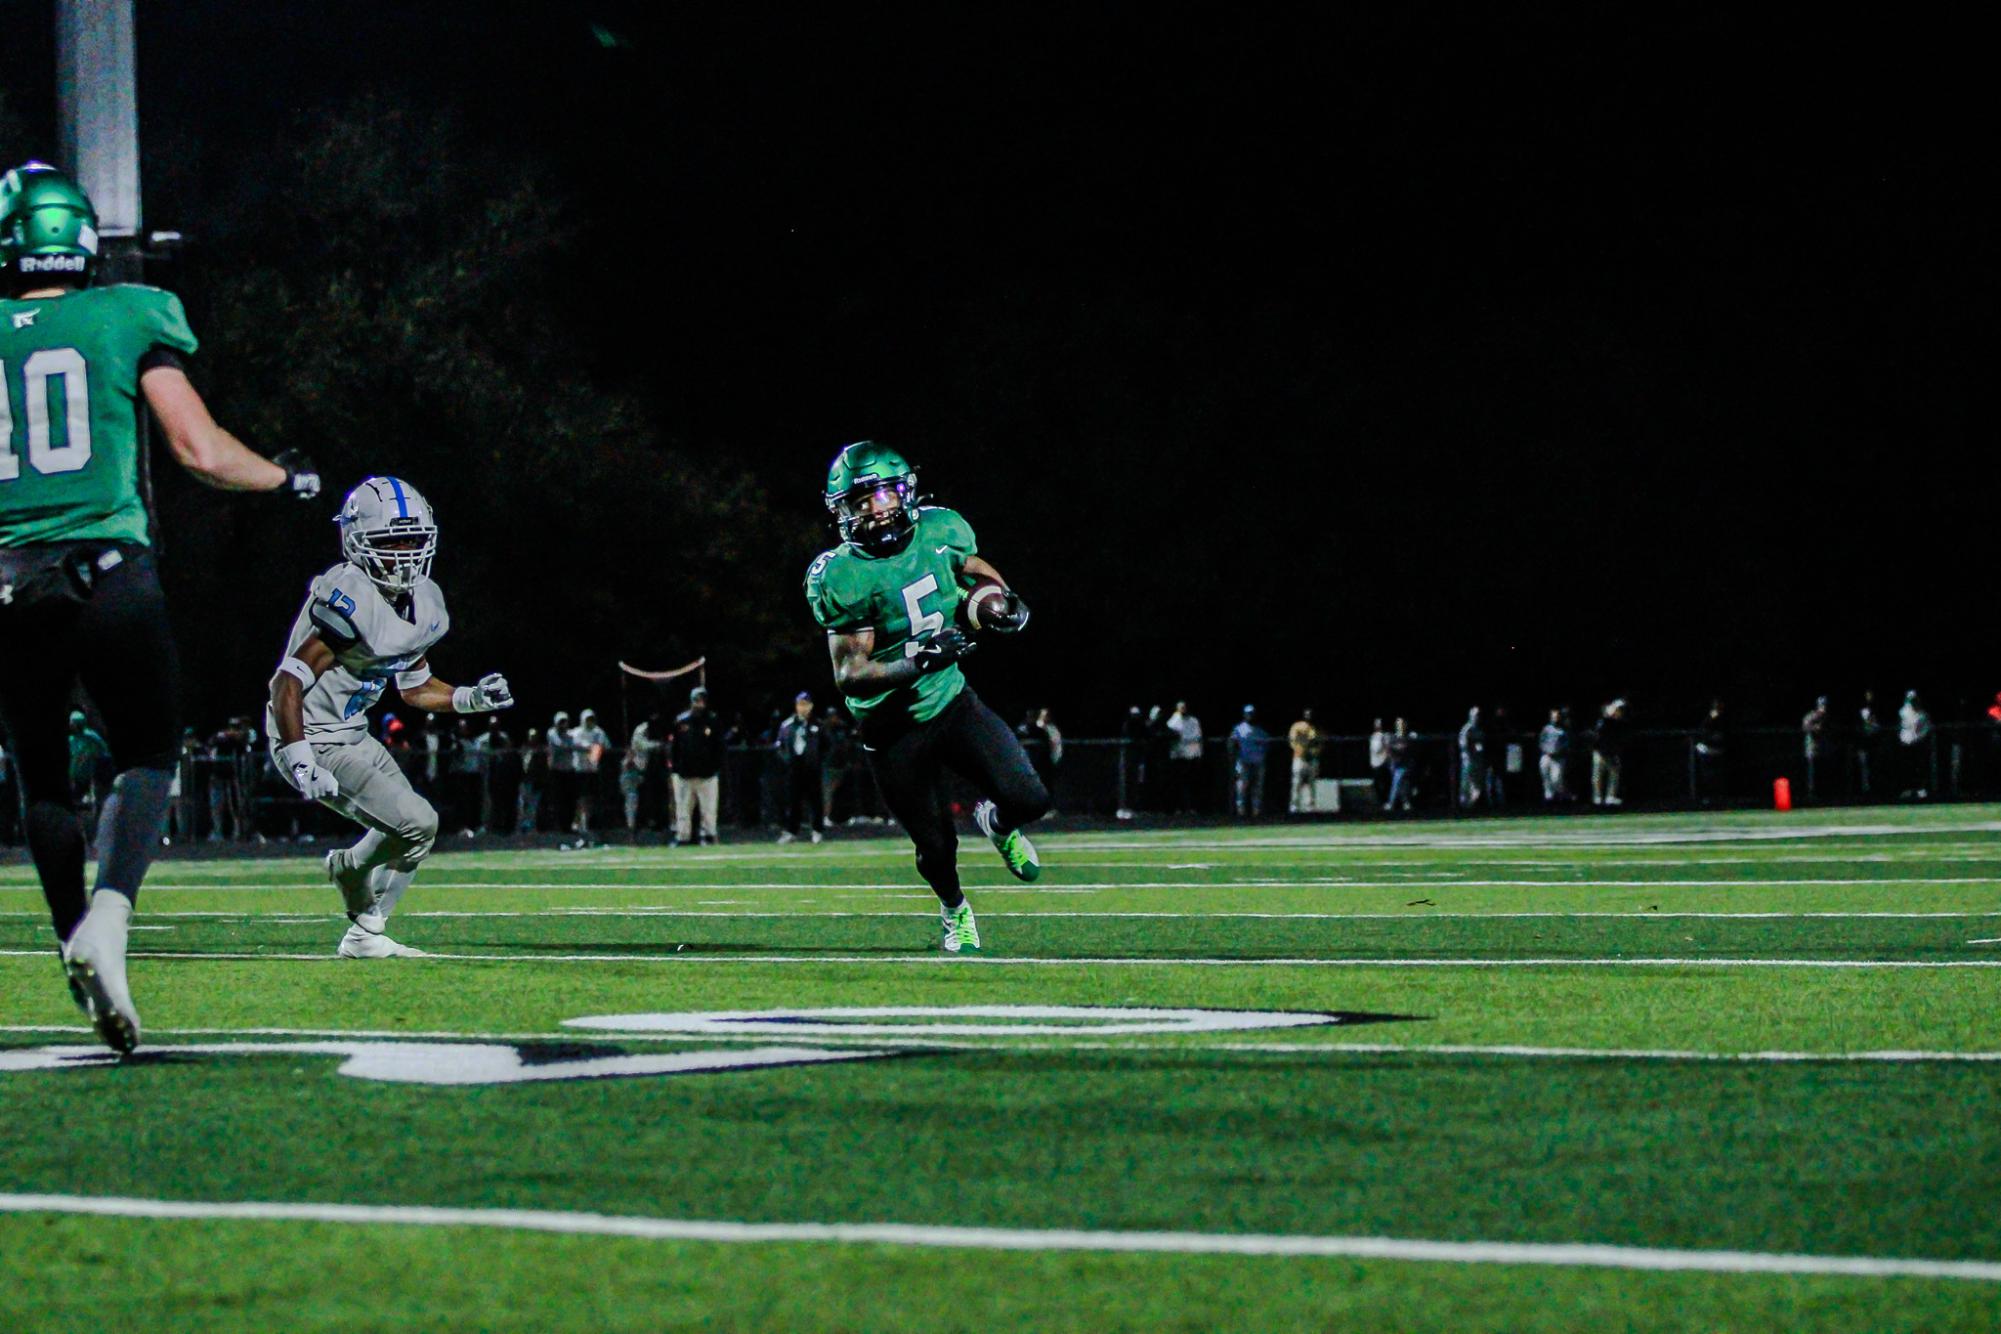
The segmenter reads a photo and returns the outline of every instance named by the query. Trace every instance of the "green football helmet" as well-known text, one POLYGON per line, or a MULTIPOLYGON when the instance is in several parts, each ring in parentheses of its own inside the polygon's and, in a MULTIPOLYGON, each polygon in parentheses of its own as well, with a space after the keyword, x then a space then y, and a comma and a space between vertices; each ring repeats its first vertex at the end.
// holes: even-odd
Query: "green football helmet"
POLYGON ((899 551, 914 530, 919 496, 916 470, 898 451, 866 439, 846 446, 837 456, 827 474, 823 501, 837 522, 842 539, 871 551, 899 551))
POLYGON ((43 278, 87 284, 99 249, 96 212, 86 193, 61 172, 45 163, 32 161, 8 170, 0 179, 0 262, 18 282, 43 278))

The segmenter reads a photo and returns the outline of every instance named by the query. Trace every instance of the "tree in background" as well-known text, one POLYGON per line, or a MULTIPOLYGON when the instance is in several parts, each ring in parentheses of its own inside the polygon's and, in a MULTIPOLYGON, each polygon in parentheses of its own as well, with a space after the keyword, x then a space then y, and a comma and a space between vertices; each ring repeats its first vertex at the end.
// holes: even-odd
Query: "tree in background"
MULTIPOLYGON (((810 511, 783 520, 732 459, 667 439, 628 391, 597 376, 584 353, 603 333, 588 323, 613 318, 642 338, 675 314, 621 306, 616 254, 582 254, 555 173, 465 138, 451 120, 372 100, 312 123, 259 191, 231 196, 208 218, 181 281, 204 341, 199 372, 220 416, 261 449, 304 448, 320 462, 334 496, 369 473, 397 472, 435 500, 444 533, 438 572, 455 614, 454 640, 468 661, 507 660, 526 689, 575 708, 587 693, 606 706, 617 686, 610 665, 621 655, 679 659, 704 650, 720 672, 750 682, 797 655, 797 580, 817 542, 810 511)), ((196 670, 214 708, 259 690, 300 583, 334 558, 332 529, 272 507, 218 507, 212 498, 163 479, 162 500, 176 544, 166 562, 196 670)))

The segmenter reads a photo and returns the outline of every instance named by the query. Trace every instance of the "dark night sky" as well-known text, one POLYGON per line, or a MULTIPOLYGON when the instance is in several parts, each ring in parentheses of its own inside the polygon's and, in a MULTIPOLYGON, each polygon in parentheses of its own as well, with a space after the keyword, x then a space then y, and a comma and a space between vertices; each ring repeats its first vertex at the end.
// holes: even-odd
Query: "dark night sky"
MULTIPOLYGON (((814 17, 686 13, 651 4, 543 5, 297 5, 188 0, 139 8, 148 223, 201 233, 204 191, 256 196, 257 166, 304 116, 368 90, 459 110, 480 134, 559 167, 590 242, 574 278, 596 364, 646 394, 667 433, 810 510, 827 455, 864 434, 902 445, 1038 608, 1037 633, 975 674, 1006 708, 1050 698, 1078 732, 1110 726, 1125 704, 1188 695, 1213 719, 1252 698, 1280 713, 1308 700, 1345 730, 1389 709, 1442 725, 1467 704, 1636 697, 1641 723, 1684 722, 1715 691, 1753 717, 1796 718, 1811 691, 1928 688, 1947 712, 2001 683, 1986 655, 1988 498, 1970 455, 1985 414, 1995 289, 1984 85, 1970 33, 1694 18, 1247 17, 1240 6, 986 14, 822 6, 814 17), (591 36, 592 17, 627 41, 608 49, 591 36)), ((17 113, 45 113, 48 59, 29 34, 0 59, 17 113)), ((820 644, 801 610, 798 669, 820 684, 820 644)))

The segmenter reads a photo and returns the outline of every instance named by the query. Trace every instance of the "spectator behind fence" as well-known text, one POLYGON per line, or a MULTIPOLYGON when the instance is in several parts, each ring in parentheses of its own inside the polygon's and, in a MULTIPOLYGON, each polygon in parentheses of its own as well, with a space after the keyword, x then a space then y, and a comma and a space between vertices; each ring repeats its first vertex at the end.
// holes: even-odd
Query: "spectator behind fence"
POLYGON ((1045 820, 1060 814, 1054 804, 1064 761, 1064 740, 1063 733, 1054 721, 1051 710, 1045 707, 1039 710, 1038 720, 1048 744, 1048 772, 1044 778, 1044 785, 1051 795, 1051 808, 1043 815, 1045 820))
POLYGON ((577 727, 572 732, 570 737, 577 786, 573 829, 579 836, 579 844, 587 842, 592 832, 592 824, 602 763, 609 746, 610 738, 600 725, 594 709, 586 708, 581 711, 577 727))
POLYGON ((483 769, 481 793, 481 826, 484 832, 506 834, 515 829, 518 795, 522 774, 523 757, 497 715, 488 715, 486 732, 480 739, 480 752, 483 769))
POLYGON ((540 729, 530 728, 525 734, 521 755, 522 772, 516 799, 516 830, 521 833, 535 833, 539 827, 540 814, 549 775, 550 755, 546 740, 540 729))
POLYGON ((239 717, 231 719, 225 728, 211 737, 208 747, 208 792, 210 812, 209 841, 225 839, 246 840, 251 834, 248 818, 248 795, 243 773, 244 761, 250 752, 250 738, 247 719, 239 717))
POLYGON ((450 725, 435 714, 426 711, 419 722, 419 769, 412 784, 435 806, 445 800, 441 781, 449 776, 448 758, 453 746, 443 729, 450 725))
POLYGON ((1170 810, 1174 804, 1174 785, 1177 780, 1171 756, 1178 739, 1168 726, 1168 710, 1157 704, 1149 708, 1146 723, 1146 745, 1144 755, 1144 808, 1158 813, 1170 810))
POLYGON ((1873 690, 1865 690, 1858 714, 1855 750, 1856 788, 1859 795, 1868 796, 1872 793, 1873 772, 1884 739, 1885 727, 1876 706, 1873 690))
POLYGON ((1932 720, 1920 701, 1917 690, 1908 691, 1899 713, 1898 739, 1901 759, 1902 783, 1901 795, 1906 798, 1928 799, 1930 783, 1932 720))
POLYGON ((653 719, 649 717, 634 728, 620 763, 618 779, 627 831, 635 839, 641 823, 642 799, 645 792, 655 753, 662 743, 656 739, 653 719))
POLYGON ((799 814, 802 807, 808 811, 811 841, 817 844, 823 840, 822 777, 824 761, 824 739, 822 725, 813 717, 815 704, 809 693, 802 691, 795 698, 794 714, 778 727, 774 745, 782 770, 782 830, 778 842, 788 843, 797 839, 800 823, 799 814))
POLYGON ((1229 736, 1228 749, 1234 784, 1234 810, 1238 818, 1261 818, 1264 795, 1267 753, 1270 737, 1257 723, 1254 706, 1246 705, 1242 712, 1242 719, 1229 736))
POLYGON ((1502 809, 1506 803, 1506 774, 1522 772, 1522 748, 1511 734, 1509 720, 1505 706, 1496 706, 1486 727, 1487 745, 1486 790, 1490 809, 1502 809))
POLYGON ((866 818, 867 813, 863 808, 867 798, 862 783, 850 776, 857 763, 857 750, 853 741, 853 730, 837 706, 822 717, 822 802, 824 823, 831 826, 836 820, 837 802, 845 791, 852 808, 849 813, 850 822, 866 818))
POLYGON ((194 728, 183 728, 170 794, 167 828, 168 840, 190 843, 198 839, 200 812, 204 801, 206 776, 203 763, 199 738, 194 728))
POLYGON ((1368 739, 1368 759, 1371 780, 1376 788, 1378 804, 1386 808, 1391 787, 1390 760, 1390 737, 1381 718, 1376 718, 1368 739))
POLYGON ((1016 730, 1031 764, 1046 790, 1054 791, 1056 766, 1060 757, 1060 732, 1051 732, 1049 709, 1031 709, 1016 730))
POLYGON ((105 772, 110 762, 110 750, 102 736, 89 726, 86 715, 80 711, 72 711, 68 716, 69 776, 73 800, 86 810, 95 810, 106 785, 105 772))
POLYGON ((1390 775, 1390 787, 1384 810, 1393 810, 1400 806, 1406 812, 1411 811, 1415 785, 1415 739, 1410 735, 1407 722, 1403 717, 1394 719, 1393 730, 1386 739, 1386 757, 1390 775))
POLYGON ((1118 787, 1115 819, 1132 820, 1136 807, 1143 805, 1146 780, 1148 739, 1146 714, 1140 705, 1131 705, 1121 727, 1118 764, 1118 787))
POLYGON ((1593 760, 1592 781, 1594 805, 1612 807, 1622 806, 1621 790, 1624 754, 1627 732, 1625 700, 1616 698, 1605 705, 1593 737, 1593 760))
POLYGON ((1459 801, 1462 808, 1470 809, 1478 805, 1487 792, 1487 765, 1485 732, 1481 722, 1480 709, 1475 705, 1469 709, 1466 720, 1458 734, 1457 740, 1460 763, 1459 801))
POLYGON ((1299 719, 1288 729, 1287 738, 1291 753, 1289 812, 1293 814, 1317 810, 1317 783, 1320 771, 1321 736, 1314 723, 1312 708, 1303 708, 1299 719))
POLYGON ((1816 799, 1819 795, 1819 779, 1828 751, 1830 716, 1828 696, 1822 695, 1803 718, 1801 725, 1806 782, 1805 794, 1808 799, 1816 799))
POLYGON ((465 837, 471 837, 480 824, 484 761, 483 733, 475 731, 473 718, 461 715, 450 739, 450 749, 445 762, 448 772, 446 791, 451 820, 465 837))
POLYGON ((1985 771, 1982 777, 1983 784, 1991 791, 2001 784, 2001 692, 1997 692, 1993 703, 1985 710, 1983 728, 1985 736, 1985 771))
POLYGON ((1538 742, 1539 757, 1538 766, 1541 779, 1544 804, 1551 805, 1572 800, 1567 784, 1567 767, 1570 749, 1570 736, 1567 716, 1561 708, 1551 708, 1548 720, 1539 733, 1538 742))
POLYGON ((696 814, 699 806, 701 844, 715 844, 718 839, 720 776, 726 742, 721 723, 711 711, 706 688, 698 687, 691 691, 689 708, 676 718, 671 743, 672 784, 675 809, 675 846, 684 846, 696 841, 696 814))
POLYGON ((573 823, 576 777, 575 751, 571 741, 573 731, 571 715, 564 711, 557 711, 544 735, 546 761, 543 778, 543 802, 548 809, 541 822, 553 828, 568 830, 573 823))
POLYGON ((1177 812, 1192 812, 1198 809, 1198 789, 1204 746, 1202 727, 1199 718, 1189 712, 1187 702, 1178 702, 1165 725, 1173 740, 1169 759, 1174 775, 1173 809, 1177 812))
POLYGON ((1712 700, 1710 708, 1697 732, 1693 745, 1695 760, 1695 796, 1700 804, 1706 806, 1725 793, 1727 785, 1726 752, 1727 741, 1721 699, 1712 700))

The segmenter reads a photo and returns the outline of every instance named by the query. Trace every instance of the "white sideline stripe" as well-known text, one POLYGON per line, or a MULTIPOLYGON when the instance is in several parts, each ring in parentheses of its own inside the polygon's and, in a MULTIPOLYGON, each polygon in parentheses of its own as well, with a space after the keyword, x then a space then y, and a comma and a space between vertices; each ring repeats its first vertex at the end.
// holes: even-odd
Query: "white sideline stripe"
POLYGON ((0 1211, 150 1219, 264 1221, 435 1227, 470 1227, 563 1234, 731 1244, 809 1243, 1040 1252, 1093 1252, 1344 1258, 1460 1264, 1505 1264, 1633 1270, 1880 1278, 1903 1277, 2001 1283, 2001 1263, 1970 1260, 1938 1260, 1650 1248, 1582 1243, 1464 1242, 1379 1237, 995 1228, 886 1223, 757 1223, 671 1219, 538 1210, 261 1202, 211 1202, 0 1193, 0 1211))
MULTIPOLYGON (((1005 884, 968 884, 974 893, 1033 895, 1116 891, 1289 889, 1350 890, 1537 888, 1588 890, 1616 888, 1659 889, 1767 889, 1790 888, 2001 885, 2001 875, 1958 877, 1849 877, 1698 879, 1611 879, 1583 876, 1565 879, 1472 879, 1453 872, 1397 879, 1367 879, 1344 877, 1276 877, 1199 881, 1094 881, 1021 888, 1005 884)), ((728 882, 538 881, 464 881, 420 880, 419 887, 428 890, 519 892, 534 891, 615 891, 673 893, 834 891, 847 893, 910 891, 914 886, 905 881, 858 884, 846 881, 728 882)), ((186 893, 269 894, 315 888, 304 885, 277 885, 265 882, 147 885, 146 895, 186 893)), ((30 884, 0 887, 26 892, 30 884)))
MULTIPOLYGON (((1900 1049, 1848 1051, 1717 1051, 1693 1049, 1550 1047, 1515 1044, 1411 1044, 1315 1041, 1309 1037, 1289 1043, 1208 1040, 1214 1035, 1187 1033, 1135 1035, 1121 1042, 990 1039, 974 1042, 925 1035, 927 1030, 912 1028, 913 1036, 848 1037, 837 1033, 818 1033, 792 1040, 792 1045, 898 1047, 957 1052, 1120 1052, 1147 1055, 1193 1051, 1224 1051, 1296 1056, 1384 1055, 1463 1056, 1571 1060, 1586 1059, 1763 1064, 1818 1063, 1891 1064, 1940 1063, 2001 1064, 2001 1051, 1900 1049)), ((339 1041, 452 1041, 520 1044, 579 1041, 576 1030, 549 1032, 471 1032, 423 1030, 350 1030, 259 1026, 244 1028, 149 1028, 152 1037, 329 1039, 339 1041)), ((608 1043, 717 1043, 741 1046, 761 1045, 750 1035, 605 1030, 593 1032, 589 1041, 608 1043)), ((88 1035, 93 1031, 86 1025, 0 1025, 0 1033, 88 1035)))
MULTIPOLYGON (((991 919, 1052 918, 1176 920, 1258 920, 1407 921, 1514 919, 1689 919, 1722 920, 1873 919, 1890 920, 1975 919, 2001 917, 2001 910, 1933 911, 1856 911, 1822 910, 1778 911, 1588 910, 1332 912, 1044 910, 985 909, 980 916, 991 919)), ((396 919, 521 919, 574 917, 628 919, 714 919, 737 920, 882 918, 917 921, 933 919, 936 913, 905 910, 764 910, 729 912, 647 907, 623 908, 578 907, 519 910, 408 910, 397 913, 396 919)), ((206 910, 163 910, 141 914, 148 918, 193 919, 246 923, 294 924, 339 921, 338 912, 312 913, 206 910)), ((0 918, 44 919, 44 912, 0 910, 0 918)), ((134 925, 131 930, 164 930, 172 928, 134 925)))
MULTIPOLYGON (((680 951, 661 954, 475 954, 432 951, 423 957, 457 962, 603 964, 885 965, 1095 967, 1331 967, 1382 968, 1631 967, 1642 968, 1683 967, 1923 970, 2001 968, 2001 959, 1961 960, 1801 959, 1724 957, 1328 958, 1297 957, 1263 958, 1075 956, 1065 957, 979 955, 948 958, 936 952, 912 954, 798 956, 688 953, 680 951)), ((134 950, 127 957, 138 960, 344 962, 332 953, 134 950)), ((0 957, 46 957, 48 950, 0 949, 0 957)))

